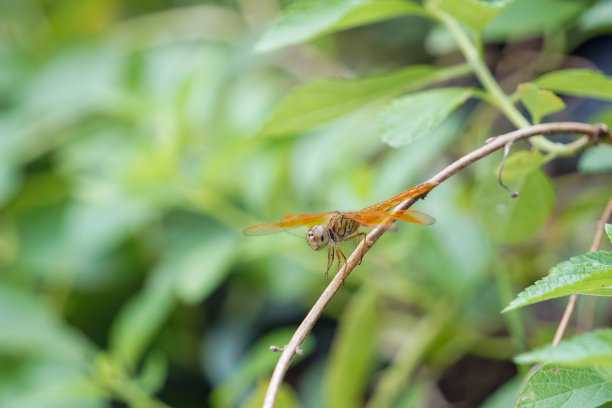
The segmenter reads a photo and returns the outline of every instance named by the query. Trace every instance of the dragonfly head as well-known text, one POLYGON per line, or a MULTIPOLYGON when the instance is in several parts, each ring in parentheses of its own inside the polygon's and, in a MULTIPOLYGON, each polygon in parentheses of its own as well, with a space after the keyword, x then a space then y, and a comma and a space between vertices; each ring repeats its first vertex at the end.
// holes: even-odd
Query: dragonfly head
POLYGON ((307 231, 306 239, 311 248, 315 250, 320 250, 327 246, 329 241, 329 237, 324 227, 320 225, 314 225, 307 231))

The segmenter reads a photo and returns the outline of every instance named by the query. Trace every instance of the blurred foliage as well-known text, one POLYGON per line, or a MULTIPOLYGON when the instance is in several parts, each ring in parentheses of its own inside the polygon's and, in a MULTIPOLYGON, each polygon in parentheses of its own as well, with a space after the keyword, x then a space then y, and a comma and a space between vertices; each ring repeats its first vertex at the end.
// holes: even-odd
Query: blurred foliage
MULTIPOLYGON (((278 220, 285 214, 362 208, 407 189, 495 135, 514 129, 507 117, 494 109, 461 55, 452 33, 430 14, 429 6, 457 20, 463 33, 483 33, 478 47, 502 88, 523 104, 533 121, 572 120, 612 125, 611 79, 593 68, 611 74, 612 9, 609 1, 554 0, 477 1, 431 0, 425 4, 393 0, 367 1, 274 1, 4 0, 0 2, 0 407, 213 406, 259 406, 278 355, 270 352, 269 345, 283 346, 324 287, 325 254, 310 251, 302 232, 246 239, 240 232, 249 225, 278 220), (443 84, 453 88, 423 90, 443 84)), ((567 158, 521 152, 528 144, 519 144, 507 161, 504 178, 522 194, 514 201, 495 179, 501 154, 492 155, 446 181, 415 207, 436 217, 432 227, 401 225, 397 232, 385 234, 337 294, 303 347, 305 356, 296 360, 279 397, 278 407, 419 406, 505 406, 517 392, 516 374, 527 370, 510 362, 513 355, 549 341, 565 303, 553 301, 500 315, 515 294, 556 264, 587 250, 612 183, 610 145, 597 146, 567 158)), ((589 306, 597 312, 591 326, 609 325, 609 302, 589 306)), ((599 384, 605 376, 590 369, 588 378, 599 384)))

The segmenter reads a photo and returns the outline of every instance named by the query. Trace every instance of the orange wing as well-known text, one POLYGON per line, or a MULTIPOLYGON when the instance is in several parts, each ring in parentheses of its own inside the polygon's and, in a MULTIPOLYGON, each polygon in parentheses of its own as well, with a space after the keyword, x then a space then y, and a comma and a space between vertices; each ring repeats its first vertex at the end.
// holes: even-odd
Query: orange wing
POLYGON ((440 183, 436 182, 432 182, 430 183, 426 183, 420 184, 405 191, 389 199, 373 205, 369 207, 364 208, 364 211, 386 211, 399 204, 404 201, 417 196, 425 194, 431 190, 440 183))
POLYGON ((322 223, 325 220, 331 216, 332 212, 323 212, 325 213, 305 214, 289 214, 285 216, 285 220, 277 222, 253 226, 247 228, 243 231, 245 235, 251 236, 252 235, 260 235, 269 234, 303 226, 308 226, 322 223))
POLYGON ((424 225, 429 225, 435 222, 434 218, 422 212, 411 210, 389 211, 371 211, 361 210, 363 211, 345 212, 344 216, 352 219, 367 227, 373 228, 382 225, 387 229, 394 227, 394 223, 389 219, 404 221, 424 225))
MULTIPOLYGON (((366 208, 364 210, 351 212, 342 212, 347 217, 353 219, 363 225, 372 228, 383 223, 388 228, 392 228, 394 224, 388 220, 390 218, 425 225, 433 224, 434 220, 431 216, 420 212, 411 210, 395 211, 387 211, 387 210, 410 198, 426 194, 438 184, 438 182, 424 183, 409 189, 389 199, 366 208)), ((316 224, 320 224, 333 214, 333 212, 323 212, 325 213, 305 214, 287 214, 282 221, 249 227, 244 230, 244 235, 260 235, 273 233, 290 229, 302 226, 310 226, 316 224)))

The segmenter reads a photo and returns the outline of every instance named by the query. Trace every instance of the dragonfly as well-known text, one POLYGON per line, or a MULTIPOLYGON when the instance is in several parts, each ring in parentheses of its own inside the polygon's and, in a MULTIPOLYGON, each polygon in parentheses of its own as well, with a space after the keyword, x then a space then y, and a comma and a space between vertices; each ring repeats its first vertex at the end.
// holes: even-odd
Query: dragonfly
POLYGON ((355 239, 358 245, 361 238, 366 239, 367 233, 358 231, 361 226, 372 228, 379 226, 386 230, 394 228, 396 220, 404 221, 424 225, 429 225, 435 222, 434 218, 424 213, 413 210, 390 210, 405 200, 417 197, 422 198, 439 183, 435 182, 427 182, 411 188, 389 199, 365 208, 359 211, 337 211, 307 214, 287 214, 282 221, 247 227, 243 233, 248 236, 264 235, 292 229, 303 226, 310 226, 305 238, 311 248, 318 251, 328 247, 328 261, 325 276, 326 277, 337 256, 339 272, 341 259, 346 263, 346 258, 338 246, 339 243, 355 239))

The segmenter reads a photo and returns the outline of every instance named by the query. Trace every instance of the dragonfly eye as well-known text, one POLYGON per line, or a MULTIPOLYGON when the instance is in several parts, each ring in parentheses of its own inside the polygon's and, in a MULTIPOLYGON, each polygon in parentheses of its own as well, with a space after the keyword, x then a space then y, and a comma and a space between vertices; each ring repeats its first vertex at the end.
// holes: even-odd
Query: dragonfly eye
POLYGON ((310 246, 315 250, 320 250, 328 245, 329 238, 326 232, 324 227, 319 225, 315 225, 310 228, 306 236, 307 241, 310 246))

